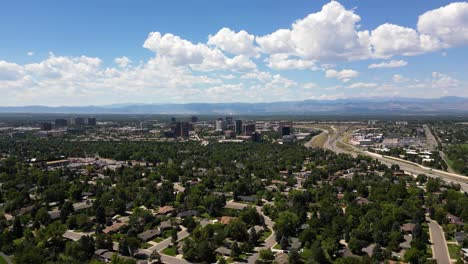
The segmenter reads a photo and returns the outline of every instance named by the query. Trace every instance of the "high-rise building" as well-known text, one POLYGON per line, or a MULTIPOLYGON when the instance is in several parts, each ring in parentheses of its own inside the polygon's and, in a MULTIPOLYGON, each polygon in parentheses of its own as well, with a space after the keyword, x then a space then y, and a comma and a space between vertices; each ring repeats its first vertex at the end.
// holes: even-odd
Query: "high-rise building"
POLYGON ((191 122, 195 123, 199 121, 198 117, 196 116, 191 116, 191 122))
POLYGON ((171 122, 174 123, 176 122, 176 118, 175 117, 171 117, 171 122))
POLYGON ((226 116, 225 119, 227 123, 228 124, 232 124, 233 120, 233 117, 231 116, 226 116))
POLYGON ((215 130, 218 132, 221 132, 225 130, 225 121, 221 119, 217 119, 219 120, 216 120, 215 126, 215 130))
POLYGON ((242 127, 242 132, 244 136, 249 136, 253 133, 255 132, 255 125, 254 123, 251 123, 247 124, 243 124, 242 127))
POLYGON ((225 140, 226 139, 230 139, 235 138, 235 134, 233 130, 228 130, 224 131, 225 140))
POLYGON ((189 136, 189 123, 187 122, 176 122, 175 131, 175 137, 181 137, 188 138, 189 136))
POLYGON ((254 142, 261 142, 262 140, 262 134, 259 132, 255 132, 251 133, 251 140, 254 142))
POLYGON ((56 119, 55 122, 55 127, 64 127, 68 125, 68 121, 65 119, 56 119))
POLYGON ((96 118, 92 117, 88 118, 87 119, 87 125, 92 126, 96 126, 96 118))
POLYGON ((242 132, 242 120, 235 120, 235 131, 237 135, 240 135, 242 132))
POLYGON ((40 123, 40 129, 44 131, 47 131, 52 130, 52 123, 48 122, 42 122, 44 123, 40 123))
POLYGON ((282 137, 286 135, 290 135, 292 132, 292 122, 290 121, 282 121, 279 123, 278 132, 280 137, 282 137))
POLYGON ((71 119, 70 117, 69 123, 70 125, 75 126, 81 126, 85 124, 84 119, 81 117, 72 117, 71 119))

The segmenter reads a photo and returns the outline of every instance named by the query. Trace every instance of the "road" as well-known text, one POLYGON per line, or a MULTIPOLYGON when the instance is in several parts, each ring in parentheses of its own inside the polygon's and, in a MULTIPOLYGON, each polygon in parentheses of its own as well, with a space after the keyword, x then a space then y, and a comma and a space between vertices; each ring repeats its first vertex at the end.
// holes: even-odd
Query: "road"
POLYGON ((468 177, 463 175, 443 171, 427 167, 411 162, 393 157, 383 156, 382 155, 361 150, 356 147, 344 142, 343 141, 344 134, 348 127, 342 126, 336 128, 332 126, 333 131, 329 131, 329 138, 324 146, 324 147, 337 153, 346 153, 355 156, 359 154, 369 156, 378 160, 382 163, 390 166, 393 164, 399 165, 401 169, 414 175, 423 174, 429 177, 440 178, 448 183, 455 183, 460 185, 463 191, 468 192, 468 177))
POLYGON ((439 142, 434 135, 430 129, 427 125, 423 125, 423 127, 425 131, 426 136, 428 145, 432 148, 433 151, 438 151, 440 156, 446 164, 447 166, 447 171, 451 173, 456 173, 451 167, 446 156, 444 152, 440 150, 437 150, 438 145, 439 147, 439 142))
MULTIPOLYGON (((172 244, 171 238, 168 238, 146 249, 141 250, 149 255, 156 250, 157 252, 161 253, 162 250, 172 244)), ((161 254, 162 260, 165 263, 176 263, 181 264, 190 263, 187 261, 182 259, 161 254)), ((189 232, 184 228, 182 230, 177 233, 178 238, 178 242, 179 241, 183 239, 188 236, 189 236, 189 232)))
MULTIPOLYGON (((256 247, 255 246, 254 253, 249 256, 247 260, 248 264, 254 264, 259 258, 259 252, 264 249, 272 248, 276 243, 275 234, 273 227, 274 227, 274 221, 273 221, 267 216, 262 212, 262 207, 260 206, 256 206, 256 209, 259 214, 264 218, 264 221, 268 228, 270 229, 272 233, 266 239, 262 246, 256 247)), ((241 203, 235 202, 231 200, 227 202, 225 207, 238 210, 242 210, 244 208, 248 206, 248 205, 241 203)))
POLYGON ((440 225, 435 221, 427 218, 432 245, 433 256, 437 262, 439 264, 451 264, 451 263, 448 250, 447 245, 445 238, 444 233, 440 225))

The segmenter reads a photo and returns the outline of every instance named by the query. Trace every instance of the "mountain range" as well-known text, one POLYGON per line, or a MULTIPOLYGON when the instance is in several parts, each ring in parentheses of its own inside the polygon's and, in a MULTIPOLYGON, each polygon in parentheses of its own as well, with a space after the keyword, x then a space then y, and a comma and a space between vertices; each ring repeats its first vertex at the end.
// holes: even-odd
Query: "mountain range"
POLYGON ((397 115, 418 114, 444 115, 447 114, 468 114, 468 98, 451 96, 431 99, 411 98, 360 98, 329 100, 311 100, 261 103, 196 103, 176 104, 172 103, 158 104, 125 104, 97 106, 61 106, 57 107, 45 106, 34 106, 0 107, 0 113, 27 113, 72 114, 208 114, 259 115, 275 114, 294 115, 317 115, 330 114, 334 115, 365 114, 397 115))

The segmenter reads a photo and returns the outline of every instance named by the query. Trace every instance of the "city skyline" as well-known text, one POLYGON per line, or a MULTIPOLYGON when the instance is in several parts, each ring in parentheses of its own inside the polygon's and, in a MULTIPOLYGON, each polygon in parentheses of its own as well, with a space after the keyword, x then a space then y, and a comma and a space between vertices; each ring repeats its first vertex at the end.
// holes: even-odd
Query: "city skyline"
POLYGON ((77 106, 127 103, 264 102, 315 99, 332 99, 362 97, 403 97, 432 98, 446 96, 468 96, 466 85, 468 30, 468 2, 433 1, 421 5, 401 1, 365 3, 355 1, 295 1, 291 3, 271 3, 260 0, 255 7, 249 2, 224 3, 198 2, 152 3, 145 1, 134 4, 104 1, 93 5, 92 1, 83 1, 78 4, 67 4, 56 1, 45 3, 21 1, 7 4, 0 12, 0 22, 8 27, 0 28, 3 42, 0 57, 0 106, 46 105, 53 106, 66 105, 77 106))

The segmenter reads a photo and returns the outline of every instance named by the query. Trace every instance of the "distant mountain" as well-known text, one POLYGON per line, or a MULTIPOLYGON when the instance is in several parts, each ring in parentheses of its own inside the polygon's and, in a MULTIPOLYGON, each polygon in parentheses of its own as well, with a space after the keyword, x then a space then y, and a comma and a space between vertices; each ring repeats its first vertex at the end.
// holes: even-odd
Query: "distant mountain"
POLYGON ((281 102, 259 103, 199 103, 177 104, 125 104, 101 106, 83 106, 79 107, 65 106, 56 107, 40 106, 0 107, 0 113, 38 113, 83 114, 224 114, 247 115, 265 115, 269 114, 286 115, 315 115, 330 114, 334 115, 365 114, 395 115, 416 114, 430 114, 434 115, 453 114, 468 114, 468 98, 456 97, 444 97, 432 99, 404 98, 361 98, 330 100, 312 100, 281 102))

